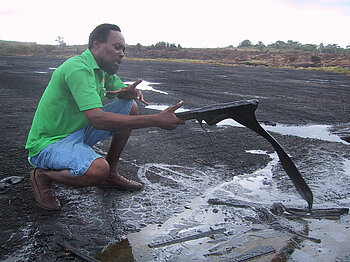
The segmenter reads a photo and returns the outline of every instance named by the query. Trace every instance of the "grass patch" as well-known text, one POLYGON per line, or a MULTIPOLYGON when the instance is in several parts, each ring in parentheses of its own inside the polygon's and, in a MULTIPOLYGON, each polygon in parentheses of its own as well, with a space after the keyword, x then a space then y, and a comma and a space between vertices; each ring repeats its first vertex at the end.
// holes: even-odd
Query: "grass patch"
POLYGON ((203 64, 212 64, 216 65, 233 66, 238 66, 239 64, 219 61, 215 60, 210 60, 190 59, 185 59, 165 58, 140 58, 126 57, 123 59, 133 61, 146 61, 165 62, 169 62, 184 63, 203 64))
POLYGON ((325 71, 326 72, 339 73, 346 74, 350 75, 350 68, 341 67, 337 66, 329 66, 331 67, 326 67, 312 68, 311 70, 325 71))
POLYGON ((335 73, 339 73, 346 74, 350 75, 350 68, 343 67, 337 66, 323 67, 319 67, 297 68, 290 66, 276 66, 268 65, 268 62, 263 60, 249 61, 242 61, 238 62, 230 61, 208 60, 192 59, 187 59, 165 58, 143 58, 125 57, 124 60, 137 61, 144 61, 167 62, 185 63, 202 64, 209 64, 225 66, 256 66, 272 68, 292 69, 299 70, 297 69, 308 70, 312 70, 328 72, 335 73))

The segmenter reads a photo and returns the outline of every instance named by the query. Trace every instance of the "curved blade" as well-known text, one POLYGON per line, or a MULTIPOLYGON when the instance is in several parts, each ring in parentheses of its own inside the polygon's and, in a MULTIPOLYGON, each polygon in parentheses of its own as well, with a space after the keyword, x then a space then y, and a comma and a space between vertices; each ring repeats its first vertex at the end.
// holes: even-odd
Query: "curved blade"
POLYGON ((180 118, 184 120, 195 119, 199 121, 205 121, 208 125, 212 126, 225 119, 230 118, 254 131, 269 141, 277 153, 283 168, 292 181, 297 190, 303 199, 307 201, 309 210, 311 210, 313 203, 313 196, 312 192, 290 158, 276 140, 266 131, 261 127, 256 118, 255 111, 258 105, 258 100, 248 100, 246 101, 241 101, 230 103, 213 105, 200 108, 189 111, 175 114, 180 118))

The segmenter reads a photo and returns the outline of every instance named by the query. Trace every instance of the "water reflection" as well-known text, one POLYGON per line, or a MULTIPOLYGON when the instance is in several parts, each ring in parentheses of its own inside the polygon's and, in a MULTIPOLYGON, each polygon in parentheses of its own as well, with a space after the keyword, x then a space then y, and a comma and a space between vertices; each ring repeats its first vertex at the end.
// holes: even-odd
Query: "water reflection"
MULTIPOLYGON (((284 135, 288 135, 306 138, 316 139, 333 142, 338 142, 349 145, 350 143, 343 140, 337 135, 333 134, 329 131, 331 127, 330 125, 323 125, 319 124, 311 125, 288 125, 280 124, 276 123, 275 125, 271 125, 261 124, 264 129, 268 131, 278 133, 284 135)), ((217 126, 224 126, 245 127, 232 119, 225 119, 217 124, 217 126)), ((170 105, 162 105, 157 104, 151 105, 145 107, 149 109, 160 110, 164 110, 170 105)), ((177 113, 182 112, 190 110, 185 108, 184 108, 180 108, 176 111, 177 113)))
MULTIPOLYGON (((152 87, 154 85, 159 85, 159 83, 152 83, 144 80, 139 84, 137 85, 137 89, 143 90, 147 90, 160 93, 168 95, 168 93, 163 91, 158 90, 152 87)), ((135 82, 125 82, 125 84, 130 85, 134 83, 135 82)))
MULTIPOLYGON (((321 124, 313 125, 285 125, 276 123, 276 125, 270 125, 260 124, 264 129, 271 132, 279 133, 283 135, 288 135, 306 138, 316 139, 333 142, 340 142, 346 144, 350 144, 342 139, 337 135, 333 134, 328 130, 332 127, 329 125, 319 125, 321 124)), ((244 127, 232 119, 226 119, 217 124, 219 126, 227 126, 244 127)))

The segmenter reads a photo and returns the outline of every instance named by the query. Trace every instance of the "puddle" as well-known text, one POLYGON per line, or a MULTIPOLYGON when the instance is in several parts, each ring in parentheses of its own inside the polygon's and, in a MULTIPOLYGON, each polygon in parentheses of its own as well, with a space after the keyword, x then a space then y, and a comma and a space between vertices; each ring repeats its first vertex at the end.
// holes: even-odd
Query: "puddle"
MULTIPOLYGON (((349 145, 349 143, 343 140, 337 135, 333 134, 329 131, 331 127, 330 125, 284 125, 282 124, 270 125, 260 124, 264 129, 268 131, 278 133, 284 135, 288 135, 306 138, 316 139, 333 142, 338 142, 349 145)), ((245 127, 232 119, 226 119, 216 124, 219 126, 224 126, 245 127)))
MULTIPOLYGON (((252 230, 250 225, 242 223, 237 217, 241 218, 247 215, 254 215, 248 210, 243 210, 238 213, 229 208, 212 206, 207 203, 207 197, 197 197, 188 205, 186 211, 176 215, 169 219, 162 226, 150 225, 146 227, 139 232, 130 234, 127 237, 132 247, 132 251, 135 261, 222 261, 223 258, 231 258, 244 253, 253 248, 257 248, 267 246, 272 246, 277 250, 281 249, 289 238, 287 234, 275 232, 263 225, 258 225, 252 230), (199 236, 202 232, 206 233, 211 231, 220 232, 211 235, 199 236), (152 247, 156 242, 159 246, 152 247)), ((268 255, 263 258, 272 258, 276 254, 268 255)))
MULTIPOLYGON (((275 169, 278 164, 278 157, 276 153, 269 154, 261 150, 248 150, 248 154, 267 154, 270 158, 270 162, 264 167, 252 173, 234 177, 229 181, 213 185, 209 180, 215 172, 211 174, 191 168, 160 164, 147 164, 139 167, 138 176, 145 185, 146 194, 151 201, 159 203, 150 210, 156 208, 161 212, 167 209, 166 202, 171 199, 181 199, 176 205, 185 206, 182 212, 176 212, 163 223, 150 224, 138 232, 127 235, 128 246, 126 248, 135 261, 231 261, 240 256, 246 256, 254 254, 255 250, 274 250, 274 252, 264 254, 260 257, 254 259, 254 261, 270 261, 280 255, 283 249, 287 247, 295 249, 290 261, 334 261, 337 255, 349 253, 348 244, 350 240, 350 215, 343 215, 340 221, 323 219, 306 219, 307 223, 296 220, 291 220, 278 216, 278 223, 302 234, 321 239, 321 243, 316 243, 305 239, 298 244, 291 241, 293 234, 284 231, 276 230, 261 217, 258 209, 253 209, 256 205, 266 208, 275 202, 282 202, 285 206, 306 207, 305 201, 299 196, 294 188, 281 191, 273 177, 275 169), (223 205, 208 204, 208 200, 213 198, 224 199, 235 199, 251 203, 251 207, 240 208, 223 205), (180 201, 189 198, 180 195, 182 191, 192 192, 197 190, 199 194, 188 203, 180 201), (221 231, 212 235, 199 235, 214 230, 221 231), (163 179, 168 180, 166 185, 176 184, 176 187, 164 187, 163 179)), ((345 180, 350 168, 350 160, 344 159, 338 168, 342 169, 336 179, 345 180)), ((119 241, 104 252, 122 253, 119 241)), ((344 199, 343 205, 349 205, 348 200, 344 199)), ((110 261, 102 256, 100 261, 110 261)), ((112 261, 124 261, 116 259, 112 261)))
POLYGON ((303 79, 291 79, 288 81, 298 83, 309 83, 324 84, 332 82, 330 81, 332 80, 324 79, 311 79, 307 80, 303 79))
MULTIPOLYGON (((182 174, 181 169, 175 172, 173 166, 149 164, 142 167, 138 173, 140 180, 150 187, 152 192, 157 192, 158 182, 152 182, 145 171, 158 166, 158 174, 179 184, 191 190, 202 187, 207 188, 185 206, 185 211, 174 215, 162 224, 152 224, 145 227, 140 232, 129 234, 127 238, 131 246, 135 261, 220 261, 224 258, 232 258, 244 254, 251 254, 253 250, 268 248, 272 248, 276 251, 262 256, 269 261, 283 248, 291 237, 288 233, 272 230, 268 225, 260 224, 251 224, 245 217, 257 217, 256 212, 249 208, 240 209, 224 206, 210 205, 207 199, 217 197, 222 198, 233 197, 260 204, 270 204, 274 201, 282 202, 285 195, 286 200, 293 198, 293 202, 298 201, 298 195, 294 198, 287 194, 283 195, 277 188, 276 184, 272 182, 272 170, 279 160, 276 154, 270 154, 271 162, 264 168, 246 176, 235 177, 232 181, 221 183, 215 186, 210 186, 207 182, 202 185, 190 183, 192 176, 196 181, 196 176, 202 182, 206 180, 202 173, 191 169, 191 174, 182 174), (209 236, 191 238, 186 240, 183 236, 192 236, 202 232, 224 229, 224 232, 209 236), (174 241, 174 239, 180 241, 156 247, 149 247, 155 242, 174 241), (270 193, 274 196, 265 199, 270 193)), ((248 153, 259 154, 267 154, 263 151, 248 151, 248 153)), ((304 226, 296 224, 297 230, 305 231, 304 226)), ((166 197, 159 204, 166 202, 166 197)), ((168 188, 162 188, 163 193, 168 188)), ((303 205, 303 200, 299 200, 303 205)))
MULTIPOLYGON (((45 71, 41 71, 37 70, 39 71, 34 71, 34 73, 39 74, 45 74, 49 73, 45 71)), ((52 71, 57 69, 58 68, 50 67, 49 66, 48 70, 52 70, 52 71)))
MULTIPOLYGON (((275 125, 270 125, 260 124, 265 130, 285 135, 295 136, 305 138, 317 139, 326 141, 344 143, 342 144, 350 145, 350 143, 342 139, 336 134, 332 134, 330 130, 333 127, 329 125, 288 125, 280 124, 276 123, 275 125)), ((225 119, 218 123, 217 126, 226 126, 241 127, 245 128, 244 126, 232 119, 225 119)), ((170 105, 150 105, 145 107, 149 109, 162 110, 166 109, 170 105)), ((185 108, 180 108, 175 112, 182 112, 190 110, 185 108)))
POLYGON ((296 249, 293 253, 291 257, 293 259, 292 261, 304 262, 315 261, 345 261, 349 261, 350 255, 349 242, 350 244, 350 232, 349 228, 350 227, 336 221, 328 220, 322 219, 324 220, 313 220, 309 227, 310 233, 314 236, 322 239, 322 245, 316 244, 310 241, 304 241, 302 249, 296 249), (340 254, 339 256, 335 257, 334 253, 335 254, 340 254))
POLYGON ((100 261, 114 261, 127 262, 131 262, 135 261, 135 260, 132 253, 132 249, 128 240, 124 239, 110 246, 102 253, 95 256, 94 258, 100 261))
MULTIPOLYGON (((152 87, 155 85, 159 85, 161 83, 152 83, 144 80, 139 84, 138 83, 137 88, 141 90, 147 90, 160 93, 168 95, 168 93, 160 90, 158 90, 152 87)), ((125 84, 130 85, 134 83, 135 82, 125 82, 125 84)))
MULTIPOLYGON (((293 203, 293 205, 304 206, 305 204, 304 200, 295 192, 295 195, 290 192, 286 193, 282 192, 278 189, 277 184, 273 179, 272 174, 273 174, 273 170, 278 163, 279 159, 277 153, 268 154, 271 159, 269 163, 263 168, 256 171, 251 174, 242 175, 233 177, 233 180, 222 185, 216 189, 221 191, 220 195, 224 195, 230 197, 240 200, 246 201, 248 200, 252 202, 257 203, 268 205, 277 202, 281 202, 288 205, 288 203, 293 203)), ((257 151, 247 151, 247 153, 258 154, 267 154, 266 152, 262 151, 257 151)))
POLYGON ((307 80, 306 82, 310 82, 323 83, 329 83, 330 81, 331 80, 323 79, 309 79, 311 80, 307 80))

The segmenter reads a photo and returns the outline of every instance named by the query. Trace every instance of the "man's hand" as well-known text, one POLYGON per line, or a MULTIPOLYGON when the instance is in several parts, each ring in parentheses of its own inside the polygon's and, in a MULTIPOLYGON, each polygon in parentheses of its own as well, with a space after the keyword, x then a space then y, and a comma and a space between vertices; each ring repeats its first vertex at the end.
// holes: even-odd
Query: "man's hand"
POLYGON ((143 81, 141 80, 137 80, 137 81, 127 87, 122 88, 118 90, 112 91, 107 91, 106 94, 109 95, 116 95, 119 97, 117 98, 128 99, 133 99, 138 100, 147 105, 148 105, 148 102, 145 101, 142 94, 141 90, 140 90, 135 87, 143 81))
POLYGON ((183 124, 181 125, 185 124, 185 121, 177 117, 174 112, 184 104, 183 100, 182 102, 181 100, 180 102, 174 105, 169 107, 163 111, 157 114, 159 122, 158 127, 159 127, 166 130, 171 130, 175 129, 178 125, 183 124))

